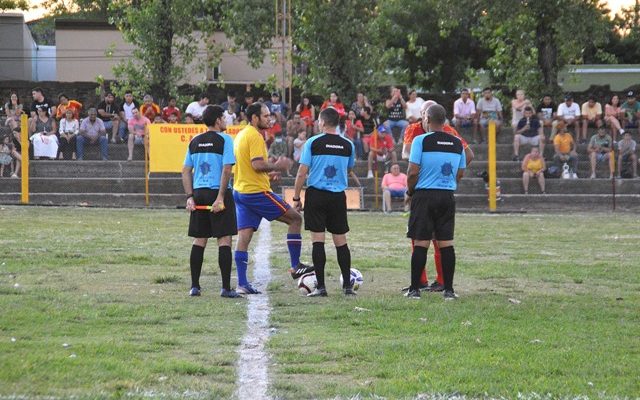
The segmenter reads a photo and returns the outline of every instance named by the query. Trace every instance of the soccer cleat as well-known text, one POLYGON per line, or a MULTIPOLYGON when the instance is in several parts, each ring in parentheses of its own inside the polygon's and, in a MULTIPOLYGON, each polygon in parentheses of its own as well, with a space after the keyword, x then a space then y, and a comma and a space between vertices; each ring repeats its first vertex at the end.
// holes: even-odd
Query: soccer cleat
POLYGON ((443 293, 444 300, 454 300, 458 298, 458 295, 452 290, 445 290, 443 293))
POLYGON ((221 289, 221 291, 220 296, 224 298, 245 298, 240 294, 235 291, 236 290, 230 289, 232 290, 221 289))
POLYGON ((355 296, 358 294, 354 291, 352 286, 350 286, 343 289, 343 292, 345 296, 355 296))
POLYGON ((430 292, 440 292, 444 291, 444 286, 439 283, 440 282, 434 281, 431 285, 430 284, 426 290, 430 292))
POLYGON ((245 284, 247 285, 241 286, 240 285, 236 288, 236 292, 239 294, 249 295, 252 294, 261 294, 261 291, 260 291, 255 288, 249 283, 245 284))
POLYGON ((295 269, 291 268, 289 271, 292 278, 293 279, 297 279, 301 277, 303 275, 307 273, 313 272, 315 269, 315 267, 304 264, 300 262, 295 269))
POLYGON ((410 289, 403 295, 406 297, 412 299, 420 299, 421 295, 420 296, 420 291, 415 289, 410 289))
MULTIPOLYGON (((419 289, 420 291, 424 291, 428 290, 429 286, 428 282, 425 283, 420 285, 419 289)), ((404 286, 401 290, 402 292, 406 292, 410 290, 411 287, 409 286, 405 287, 404 286)))
POLYGON ((308 294, 307 293, 307 297, 327 297, 328 295, 326 289, 322 287, 318 287, 312 292, 308 294))
POLYGON ((201 295, 201 291, 200 288, 194 287, 192 287, 189 293, 189 296, 199 296, 201 295))

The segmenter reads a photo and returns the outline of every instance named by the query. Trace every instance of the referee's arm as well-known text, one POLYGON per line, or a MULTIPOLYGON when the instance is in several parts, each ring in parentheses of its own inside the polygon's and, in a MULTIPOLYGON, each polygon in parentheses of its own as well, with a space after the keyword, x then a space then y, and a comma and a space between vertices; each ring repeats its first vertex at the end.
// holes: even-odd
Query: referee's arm
POLYGON ((409 163, 407 174, 407 195, 411 197, 414 193, 417 183, 420 169, 420 165, 410 162, 409 163))
POLYGON ((298 170, 295 181, 294 186, 294 193, 293 200, 294 206, 298 212, 302 209, 301 194, 302 189, 308 173, 309 167, 304 164, 300 164, 298 170))

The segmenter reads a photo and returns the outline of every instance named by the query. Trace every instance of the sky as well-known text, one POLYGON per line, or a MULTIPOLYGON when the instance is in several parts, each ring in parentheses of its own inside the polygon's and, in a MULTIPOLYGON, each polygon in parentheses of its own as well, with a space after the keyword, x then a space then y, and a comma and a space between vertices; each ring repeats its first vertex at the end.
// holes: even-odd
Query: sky
MULTIPOLYGON (((37 5, 41 3, 41 0, 29 0, 29 3, 36 8, 32 10, 25 12, 25 17, 26 21, 29 21, 40 18, 43 14, 43 10, 37 8, 37 5)), ((603 2, 608 4, 613 13, 617 12, 623 7, 633 4, 635 0, 608 0, 603 2)))

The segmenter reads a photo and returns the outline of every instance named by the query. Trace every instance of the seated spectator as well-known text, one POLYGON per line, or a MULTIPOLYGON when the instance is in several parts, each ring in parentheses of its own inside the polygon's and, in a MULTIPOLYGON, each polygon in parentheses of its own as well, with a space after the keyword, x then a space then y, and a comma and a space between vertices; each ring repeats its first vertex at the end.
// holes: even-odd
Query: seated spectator
POLYGON ((522 162, 521 166, 523 173, 522 180, 523 184, 524 194, 528 194, 529 183, 530 179, 534 178, 537 179, 542 194, 545 194, 545 181, 544 172, 546 169, 545 159, 541 156, 540 150, 536 147, 532 147, 530 153, 526 155, 522 162))
POLYGON ((165 124, 166 122, 162 117, 162 116, 163 115, 159 114, 154 117, 152 124, 165 124))
POLYGON ((595 128, 597 129, 601 127, 603 123, 602 120, 602 115, 603 113, 601 103, 597 102, 594 95, 590 95, 587 102, 583 103, 581 107, 582 121, 582 134, 579 142, 586 142, 588 128, 595 128))
POLYGON ((373 115, 370 107, 365 107, 362 111, 362 115, 361 122, 363 126, 363 133, 362 137, 363 147, 363 155, 367 155, 369 152, 369 144, 370 138, 373 133, 376 129, 378 125, 378 121, 376 119, 373 115))
POLYGON ((624 113, 623 122, 623 127, 626 129, 638 129, 638 122, 640 118, 640 103, 636 99, 636 94, 632 91, 627 92, 627 100, 622 104, 621 108, 624 113))
POLYGON ((130 133, 128 140, 128 156, 127 161, 132 161, 133 157, 134 144, 144 144, 145 154, 148 154, 148 145, 149 141, 148 132, 148 126, 152 123, 149 119, 141 114, 138 110, 133 110, 133 117, 128 122, 128 129, 130 133))
POLYGON ((172 112, 168 115, 168 117, 167 122, 171 124, 176 124, 180 123, 180 119, 179 110, 177 110, 172 112))
POLYGON ((170 97, 167 106, 163 108, 162 113, 162 117, 166 122, 170 122, 169 120, 170 115, 175 114, 176 114, 178 122, 181 118, 181 112, 179 108, 177 108, 177 101, 175 97, 170 97))
POLYGON ((14 164, 12 156, 12 145, 11 138, 8 134, 1 137, 0 148, 0 178, 4 178, 4 170, 6 166, 10 166, 10 175, 14 175, 14 164))
POLYGON ((556 113, 557 105, 553 101, 551 95, 544 95, 542 101, 538 106, 536 110, 537 115, 539 120, 544 128, 552 128, 551 135, 551 141, 555 135, 556 113))
POLYGON ((268 158, 269 162, 274 162, 285 163, 282 165, 287 165, 286 176, 290 176, 290 170, 292 163, 288 157, 288 148, 286 140, 285 140, 281 131, 275 133, 274 139, 269 148, 268 153, 268 158))
POLYGON ((409 98, 406 102, 406 118, 409 123, 414 123, 421 119, 421 108, 425 101, 425 100, 417 96, 416 90, 411 90, 409 93, 409 98))
POLYGON ((482 143, 486 141, 489 122, 494 121, 496 125, 496 134, 498 134, 502 125, 503 118, 502 113, 502 107, 501 103, 493 94, 492 88, 488 87, 483 90, 483 96, 478 101, 476 107, 479 119, 480 135, 478 143, 482 143))
POLYGON ((240 114, 240 105, 236 100, 236 96, 235 92, 231 91, 227 93, 227 101, 223 102, 221 106, 224 110, 228 110, 230 114, 235 114, 237 119, 240 114))
POLYGON ((189 114, 193 122, 187 122, 185 117, 185 123, 202 123, 202 114, 206 108, 209 103, 209 97, 207 93, 202 93, 198 101, 194 101, 188 105, 185 111, 186 114, 189 114))
POLYGON ((346 114, 345 106, 344 105, 338 96, 335 92, 331 92, 329 98, 330 99, 325 100, 321 106, 321 111, 329 107, 332 107, 338 111, 339 115, 342 116, 346 114))
POLYGON ((56 112, 56 108, 53 102, 49 99, 45 97, 42 88, 37 87, 32 90, 32 95, 33 101, 31 104, 30 113, 31 119, 37 118, 37 110, 41 108, 46 108, 48 115, 55 115, 56 112))
POLYGON ((98 116, 103 122, 108 133, 111 132, 111 143, 117 143, 120 126, 120 120, 119 111, 121 108, 115 101, 115 97, 113 93, 107 93, 104 100, 98 106, 98 116))
POLYGON ((5 105, 5 111, 6 117, 5 126, 8 126, 12 131, 17 129, 20 125, 20 121, 21 115, 25 113, 23 107, 16 92, 12 92, 10 96, 10 100, 5 105))
POLYGON ((161 115, 161 110, 158 104, 154 103, 152 95, 146 94, 143 99, 143 103, 140 107, 140 113, 151 121, 153 121, 157 115, 161 115))
POLYGON ((385 122, 386 129, 390 136, 392 136, 394 128, 400 128, 400 134, 399 138, 401 141, 404 137, 405 131, 409 123, 405 118, 407 105, 403 97, 400 89, 396 87, 391 87, 390 96, 385 102, 385 106, 387 111, 387 119, 385 122))
POLYGON ((58 147, 57 128, 55 120, 49 116, 47 108, 43 107, 37 109, 37 117, 30 120, 30 140, 32 141, 34 148, 34 158, 37 159, 44 157, 52 159, 56 159, 58 154, 58 147))
POLYGON ((124 97, 124 101, 120 109, 119 116, 119 123, 118 132, 119 136, 122 141, 128 140, 128 122, 133 116, 133 110, 138 108, 138 103, 134 101, 132 92, 130 90, 126 90, 124 97))
POLYGON ((624 113, 620 105, 619 95, 613 95, 609 101, 605 106, 605 115, 604 119, 606 124, 610 127, 613 140, 616 142, 617 134, 624 135, 624 129, 622 129, 620 121, 623 120, 624 113))
POLYGON ((521 89, 518 89, 515 94, 516 97, 511 101, 512 120, 511 123, 513 130, 516 130, 518 125, 520 121, 524 116, 524 110, 527 106, 533 108, 531 101, 525 97, 525 91, 521 89))
POLYGON ((350 109, 347 115, 347 118, 345 122, 346 137, 348 137, 354 144, 355 149, 356 153, 356 159, 360 159, 364 156, 363 148, 362 135, 363 137, 364 128, 361 121, 357 119, 356 112, 352 109, 350 109))
POLYGON ((80 113, 83 107, 83 106, 79 101, 75 100, 70 100, 66 94, 60 94, 58 100, 59 98, 59 103, 56 109, 56 113, 55 117, 58 122, 65 117, 67 108, 73 111, 75 119, 79 119, 80 113))
POLYGON ((452 121, 458 131, 459 131, 463 128, 467 128, 471 127, 473 136, 475 138, 477 134, 476 113, 476 109, 474 101, 470 98, 469 89, 463 88, 461 92, 461 97, 454 102, 453 109, 454 117, 452 121))
POLYGON ((286 141, 288 152, 286 155, 290 158, 292 158, 294 149, 293 143, 298 136, 301 131, 306 131, 307 126, 305 122, 301 119, 301 116, 297 110, 294 114, 292 119, 287 122, 286 131, 286 141))
POLYGON ((539 148, 540 153, 544 155, 544 149, 545 137, 543 132, 543 128, 538 119, 534 115, 532 106, 525 107, 523 117, 516 126, 516 134, 514 135, 513 148, 514 152, 513 161, 519 161, 519 149, 521 145, 530 145, 539 148))
POLYGON ((572 179, 578 179, 577 170, 578 162, 577 145, 570 133, 566 129, 564 121, 559 121, 556 127, 557 131, 553 141, 554 145, 554 161, 560 169, 566 163, 569 167, 569 172, 572 179))
POLYGON ((295 139, 293 144, 294 146, 293 154, 293 158, 295 162, 299 162, 303 147, 306 142, 307 138, 306 133, 305 131, 300 131, 297 138, 295 139))
POLYGON ((622 172, 626 164, 631 163, 632 176, 634 179, 638 177, 637 173, 637 169, 638 159, 636 155, 636 143, 631 137, 630 132, 624 132, 622 140, 618 144, 618 178, 622 178, 622 172))
POLYGON ((242 121, 248 122, 246 115, 246 111, 249 106, 254 103, 253 98, 253 94, 250 92, 246 92, 244 96, 244 100, 242 104, 240 106, 240 118, 238 118, 242 121))
POLYGON ((579 124, 581 113, 580 108, 577 104, 573 102, 573 97, 571 94, 565 95, 565 101, 558 106, 557 114, 557 118, 559 121, 563 121, 565 126, 567 130, 573 126, 576 138, 578 138, 580 133, 579 128, 580 130, 579 124))
POLYGON ((590 178, 592 179, 596 178, 596 167, 597 163, 606 162, 609 168, 610 176, 611 180, 613 177, 613 172, 610 161, 611 153, 613 147, 611 136, 607 134, 605 128, 601 126, 598 128, 597 133, 591 137, 588 148, 589 158, 590 156, 591 174, 590 178))
MULTIPOLYGON (((99 144, 101 152, 101 156, 102 160, 108 160, 108 140, 106 134, 106 130, 103 121, 97 117, 97 112, 95 108, 90 108, 88 111, 88 117, 82 120, 80 124, 79 134, 76 140, 77 160, 83 160, 84 154, 84 149, 85 145, 92 145, 99 144)), ((134 115, 138 113, 137 109, 134 110, 134 115)))
POLYGON ((184 117, 184 123, 187 124, 196 124, 196 122, 194 118, 190 113, 186 113, 184 117))
POLYGON ((362 119, 362 112, 365 107, 369 107, 371 109, 372 107, 367 97, 362 92, 358 92, 356 96, 356 101, 354 101, 351 105, 350 109, 354 111, 358 119, 362 119))
POLYGON ((74 118, 73 110, 67 109, 65 114, 65 118, 60 121, 59 132, 59 141, 60 145, 59 152, 59 159, 76 160, 77 136, 79 133, 79 121, 74 118))
POLYGON ((273 92, 271 95, 271 100, 264 103, 269 109, 273 117, 275 117, 277 123, 281 126, 285 125, 288 115, 288 109, 286 104, 280 100, 280 94, 277 92, 273 92))
MULTIPOLYGON (((9 155, 11 159, 10 164, 11 178, 17 178, 21 168, 21 156, 19 152, 18 152, 14 143, 14 140, 11 134, 5 136, 0 147, 2 147, 2 152, 9 155)), ((2 173, 0 173, 0 177, 4 176, 2 171, 2 173)), ((5 161, 6 163, 6 156, 5 161)))
MULTIPOLYGON (((296 108, 296 114, 297 112, 305 125, 306 132, 309 137, 313 135, 314 131, 314 126, 316 118, 314 105, 313 107, 308 96, 303 95, 300 103, 296 108)), ((292 137, 297 137, 297 132, 295 136, 288 132, 288 135, 292 137)))
POLYGON ((390 169, 390 172, 384 175, 382 181, 381 186, 383 193, 383 211, 386 213, 390 213, 392 209, 392 198, 404 198, 404 211, 408 211, 408 199, 406 195, 407 187, 407 178, 406 174, 400 172, 400 167, 397 163, 393 163, 390 169))
POLYGON ((397 163, 397 157, 394 148, 394 142, 384 125, 379 125, 376 132, 370 137, 369 144, 370 150, 368 160, 368 169, 367 178, 371 178, 374 176, 372 168, 375 161, 381 162, 385 162, 389 161, 393 163, 397 163))

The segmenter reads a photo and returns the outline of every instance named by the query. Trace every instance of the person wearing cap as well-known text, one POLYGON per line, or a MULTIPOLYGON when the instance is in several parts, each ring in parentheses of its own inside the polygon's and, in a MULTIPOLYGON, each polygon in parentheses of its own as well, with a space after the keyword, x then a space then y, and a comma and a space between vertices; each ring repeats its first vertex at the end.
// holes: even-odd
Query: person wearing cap
POLYGON ((623 123, 625 129, 634 129, 638 128, 638 121, 640 118, 640 103, 638 103, 636 99, 636 94, 632 91, 627 92, 627 100, 623 103, 621 107, 623 112, 624 112, 623 123))
POLYGON ((370 149, 368 159, 368 169, 367 178, 371 178, 374 177, 372 167, 375 160, 382 162, 389 161, 393 163, 397 162, 397 157, 394 148, 394 142, 386 127, 382 124, 377 127, 377 131, 372 134, 369 141, 369 147, 370 149))
POLYGON ((606 133, 606 129, 602 126, 597 129, 597 133, 591 137, 588 148, 591 167, 591 174, 590 178, 592 179, 596 178, 596 167, 597 163, 604 162, 609 166, 610 178, 611 180, 613 177, 613 171, 609 162, 611 155, 612 147, 613 149, 611 136, 606 133))
POLYGON ((638 177, 637 173, 637 169, 638 159, 636 155, 636 143, 631 137, 631 132, 624 132, 622 140, 618 144, 618 178, 622 178, 621 174, 623 167, 625 163, 631 163, 632 171, 633 172, 632 176, 634 179, 638 177))
POLYGON ((603 112, 601 103, 597 102, 594 95, 590 95, 587 102, 583 103, 581 107, 582 121, 582 128, 581 137, 579 138, 581 142, 586 141, 587 137, 587 132, 588 128, 600 128, 603 124, 602 118, 603 112))
POLYGON ((565 101, 558 106, 557 117, 558 121, 563 121, 566 129, 568 130, 571 126, 574 128, 576 140, 580 136, 579 128, 580 130, 579 124, 581 113, 580 107, 575 103, 573 101, 573 97, 571 94, 567 94, 564 99, 565 101))
POLYGON ((98 110, 97 110, 99 118, 103 120, 105 128, 107 132, 111 131, 112 134, 111 139, 112 144, 117 142, 119 127, 120 120, 119 113, 120 106, 115 102, 115 98, 114 94, 110 92, 106 94, 105 98, 98 106, 98 110))

